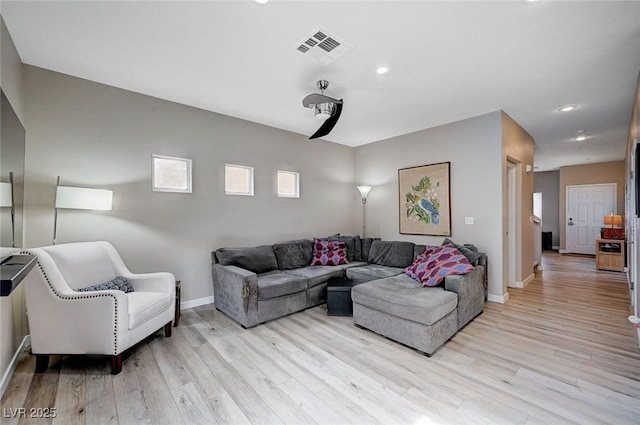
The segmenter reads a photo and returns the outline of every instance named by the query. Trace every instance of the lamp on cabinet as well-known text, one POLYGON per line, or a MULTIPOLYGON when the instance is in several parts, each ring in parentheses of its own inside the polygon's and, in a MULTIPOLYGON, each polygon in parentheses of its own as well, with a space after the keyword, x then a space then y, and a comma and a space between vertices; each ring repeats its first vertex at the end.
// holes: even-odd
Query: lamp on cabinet
POLYGON ((601 229, 601 235, 603 239, 624 239, 624 228, 621 227, 623 222, 621 215, 617 215, 612 213, 604 217, 603 221, 606 227, 608 224, 611 227, 607 227, 601 229))

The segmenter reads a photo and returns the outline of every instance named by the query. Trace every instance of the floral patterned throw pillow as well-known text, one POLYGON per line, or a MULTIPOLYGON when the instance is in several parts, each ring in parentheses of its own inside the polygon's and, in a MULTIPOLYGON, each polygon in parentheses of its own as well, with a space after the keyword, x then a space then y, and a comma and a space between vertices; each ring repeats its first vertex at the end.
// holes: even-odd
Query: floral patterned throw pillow
POLYGON ((458 275, 465 274, 474 269, 468 260, 458 249, 451 245, 443 246, 427 246, 422 254, 418 255, 411 266, 405 268, 405 274, 422 283, 423 286, 437 286, 449 275, 458 275))
POLYGON ((347 256, 346 241, 331 241, 314 238, 314 245, 311 266, 327 265, 332 266, 349 263, 347 256))

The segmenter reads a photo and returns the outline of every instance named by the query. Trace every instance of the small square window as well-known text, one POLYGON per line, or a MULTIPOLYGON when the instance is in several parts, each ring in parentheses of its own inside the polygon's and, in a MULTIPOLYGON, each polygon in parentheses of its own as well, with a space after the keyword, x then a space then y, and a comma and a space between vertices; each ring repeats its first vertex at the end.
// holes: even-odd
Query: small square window
POLYGON ((277 191, 279 197, 299 198, 299 173, 295 172, 287 171, 280 171, 280 169, 277 173, 277 191))
POLYGON ((237 195, 254 196, 253 167, 243 166, 239 165, 225 164, 225 194, 230 195, 237 195))
POLYGON ((153 191, 175 192, 186 193, 192 193, 192 160, 188 159, 164 156, 154 154, 152 164, 152 185, 153 191))

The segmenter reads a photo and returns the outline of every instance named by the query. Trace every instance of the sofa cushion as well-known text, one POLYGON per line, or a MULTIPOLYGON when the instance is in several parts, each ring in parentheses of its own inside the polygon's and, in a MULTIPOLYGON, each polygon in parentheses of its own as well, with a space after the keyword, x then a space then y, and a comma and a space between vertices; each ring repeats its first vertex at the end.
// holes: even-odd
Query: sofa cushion
POLYGON ((262 245, 264 246, 235 248, 221 248, 216 251, 216 257, 219 263, 223 265, 233 265, 253 272, 259 274, 279 269, 278 264, 272 245, 262 245))
POLYGON ((483 255, 483 254, 473 250, 466 246, 457 244, 450 239, 449 238, 445 238, 442 243, 441 246, 447 245, 451 245, 458 249, 468 260, 471 264, 471 265, 475 266, 479 265, 479 261, 483 255))
POLYGON ((416 259, 413 264, 405 269, 405 273, 412 278, 420 282, 425 286, 435 286, 441 283, 447 275, 458 275, 465 274, 474 269, 465 256, 452 245, 446 245, 437 247, 427 246, 423 254, 419 255, 416 259))
POLYGON ((344 275, 344 267, 328 266, 309 266, 292 270, 287 270, 286 273, 306 279, 307 283, 307 288, 311 288, 326 282, 331 278, 336 277, 340 277, 344 275))
POLYGON ((357 283, 361 283, 379 279, 398 275, 403 273, 404 269, 373 264, 369 264, 359 267, 353 267, 346 269, 346 277, 357 283))
POLYGON ((86 287, 75 290, 78 292, 97 291, 102 290, 120 290, 126 293, 135 291, 130 282, 123 277, 116 277, 116 278, 107 282, 86 287))
POLYGON ((257 275, 258 295, 258 300, 265 300, 304 291, 307 289, 307 284, 305 279, 300 277, 294 276, 285 272, 277 270, 257 275))
POLYGON ((146 292, 140 291, 138 292, 132 292, 127 294, 128 302, 128 307, 129 329, 134 329, 152 318, 157 316, 160 312, 170 308, 172 301, 172 294, 168 292, 146 292))
POLYGON ((321 240, 314 237, 314 246, 311 264, 311 266, 318 266, 322 265, 327 266, 332 266, 349 263, 347 256, 346 244, 345 241, 337 241, 321 240))
POLYGON ((413 258, 414 244, 410 242, 398 241, 386 241, 376 240, 372 242, 368 258, 369 263, 392 267, 404 268, 412 264, 413 258))
POLYGON ((313 243, 311 240, 302 239, 273 244, 273 250, 278 262, 278 266, 280 270, 289 270, 308 266, 311 262, 313 250, 313 243))
POLYGON ((457 293, 446 291, 442 288, 424 288, 417 282, 406 275, 402 274, 392 277, 378 280, 353 287, 352 292, 352 299, 354 303, 398 317, 427 325, 432 325, 445 316, 456 309, 458 300, 457 293))

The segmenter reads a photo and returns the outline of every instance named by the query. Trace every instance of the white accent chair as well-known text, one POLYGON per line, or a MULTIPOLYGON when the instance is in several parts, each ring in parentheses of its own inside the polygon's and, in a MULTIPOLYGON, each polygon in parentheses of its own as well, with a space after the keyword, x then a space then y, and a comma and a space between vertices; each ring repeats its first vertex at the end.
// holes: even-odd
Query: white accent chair
POLYGON ((113 246, 106 241, 63 244, 23 250, 22 253, 37 256, 38 262, 24 280, 28 319, 31 337, 31 352, 36 355, 36 372, 43 372, 48 368, 49 356, 53 354, 71 355, 75 354, 110 355, 111 374, 118 374, 122 368, 123 352, 163 327, 166 338, 171 336, 171 325, 175 310, 175 277, 170 273, 133 274, 127 268, 113 246), (135 291, 126 293, 119 290, 107 290, 80 292, 75 290, 110 281, 117 277, 123 277, 131 283, 135 291))

